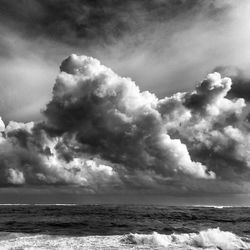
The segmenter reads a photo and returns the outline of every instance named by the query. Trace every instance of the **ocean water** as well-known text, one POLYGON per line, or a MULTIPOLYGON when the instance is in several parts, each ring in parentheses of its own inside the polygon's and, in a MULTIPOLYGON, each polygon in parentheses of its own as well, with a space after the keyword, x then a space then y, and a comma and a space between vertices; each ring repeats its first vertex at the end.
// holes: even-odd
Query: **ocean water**
POLYGON ((42 249, 56 249, 60 250, 81 249, 125 249, 212 249, 225 250, 250 249, 250 208, 246 207, 173 207, 151 206, 113 205, 10 205, 0 205, 0 250, 42 249))

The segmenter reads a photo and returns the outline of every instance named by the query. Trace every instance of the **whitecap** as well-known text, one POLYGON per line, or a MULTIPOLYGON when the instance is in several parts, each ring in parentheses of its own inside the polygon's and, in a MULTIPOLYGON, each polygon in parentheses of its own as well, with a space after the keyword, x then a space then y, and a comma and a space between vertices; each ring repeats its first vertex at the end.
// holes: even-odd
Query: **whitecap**
POLYGON ((131 234, 124 236, 123 241, 132 244, 142 245, 159 246, 165 247, 167 249, 185 249, 189 247, 188 249, 216 249, 227 250, 248 249, 250 248, 250 244, 242 240, 242 238, 231 232, 222 231, 218 228, 212 228, 214 229, 209 229, 196 233, 173 234, 169 235, 160 234, 156 232, 152 234, 131 234))
POLYGON ((151 234, 134 234, 105 236, 83 236, 79 237, 71 236, 59 236, 45 235, 39 234, 33 235, 22 233, 23 234, 13 233, 2 233, 0 239, 0 250, 60 250, 108 250, 163 250, 167 249, 168 250, 195 250, 199 249, 214 250, 231 250, 250 249, 250 243, 248 243, 234 233, 222 231, 218 228, 215 228, 202 231, 198 233, 189 233, 165 235, 155 232, 151 234))

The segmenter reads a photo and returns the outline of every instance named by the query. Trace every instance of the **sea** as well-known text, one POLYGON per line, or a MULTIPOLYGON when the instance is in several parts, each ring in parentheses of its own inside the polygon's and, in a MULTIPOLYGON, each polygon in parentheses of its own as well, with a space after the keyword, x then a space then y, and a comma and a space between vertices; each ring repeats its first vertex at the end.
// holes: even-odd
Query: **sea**
POLYGON ((0 250, 31 250, 36 249, 43 250, 47 249, 66 250, 81 249, 92 250, 105 249, 110 250, 125 249, 123 250, 142 249, 204 249, 209 250, 213 249, 224 250, 250 249, 250 207, 223 207, 181 206, 182 207, 171 206, 117 205, 12 205, 0 205, 0 250))

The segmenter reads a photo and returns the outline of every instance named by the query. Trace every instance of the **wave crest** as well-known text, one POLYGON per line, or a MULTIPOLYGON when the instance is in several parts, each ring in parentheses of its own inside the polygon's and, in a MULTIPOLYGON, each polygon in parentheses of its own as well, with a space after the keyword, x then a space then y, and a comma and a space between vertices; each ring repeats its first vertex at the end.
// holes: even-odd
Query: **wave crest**
POLYGON ((131 233, 127 235, 122 239, 124 242, 132 244, 157 246, 170 247, 183 247, 187 246, 197 248, 216 249, 225 250, 250 249, 250 244, 243 241, 240 237, 233 233, 225 231, 222 231, 218 228, 214 228, 212 229, 205 230, 198 233, 192 233, 176 234, 166 235, 155 232, 149 235, 147 234, 133 234, 131 233))

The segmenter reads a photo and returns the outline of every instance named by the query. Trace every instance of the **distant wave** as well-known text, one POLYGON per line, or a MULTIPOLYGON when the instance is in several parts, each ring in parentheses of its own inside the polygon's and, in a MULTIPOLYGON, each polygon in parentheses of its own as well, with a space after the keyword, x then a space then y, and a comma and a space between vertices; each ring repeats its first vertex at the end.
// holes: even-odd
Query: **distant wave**
POLYGON ((249 249, 250 245, 249 243, 245 242, 238 236, 230 232, 221 231, 219 228, 209 229, 205 231, 201 231, 200 233, 178 234, 173 234, 169 235, 159 234, 155 232, 149 235, 145 234, 132 234, 126 235, 122 240, 127 243, 139 245, 160 246, 173 249, 184 249, 192 247, 192 249, 213 249, 230 250, 245 249, 249 249))
POLYGON ((192 205, 191 207, 206 208, 216 208, 220 209, 225 208, 229 208, 238 207, 236 208, 245 207, 243 206, 234 206, 224 205, 226 206, 222 205, 192 205))

